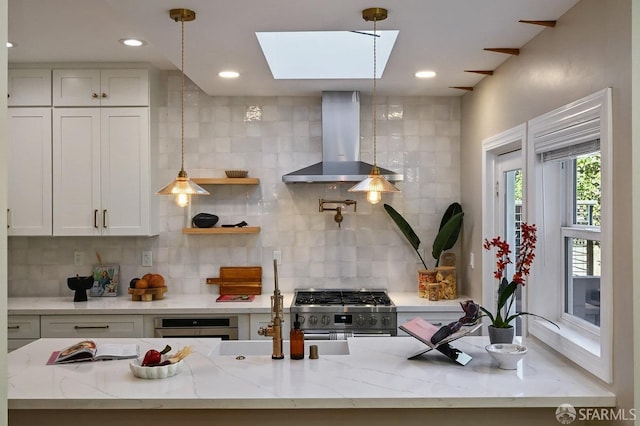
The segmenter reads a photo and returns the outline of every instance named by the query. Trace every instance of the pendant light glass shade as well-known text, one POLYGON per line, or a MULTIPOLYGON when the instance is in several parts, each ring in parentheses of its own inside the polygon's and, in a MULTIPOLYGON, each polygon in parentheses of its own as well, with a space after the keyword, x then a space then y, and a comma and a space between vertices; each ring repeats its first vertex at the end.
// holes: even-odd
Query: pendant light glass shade
POLYGON ((369 176, 348 190, 351 192, 367 192, 367 201, 371 204, 378 204, 381 200, 381 193, 386 192, 401 192, 392 184, 386 180, 384 176, 380 175, 379 170, 376 166, 374 166, 369 176))
POLYGON ((181 207, 189 206, 191 195, 207 195, 210 193, 189 179, 185 171, 181 170, 175 180, 170 183, 166 186, 159 190, 156 194, 161 195, 174 195, 176 204, 181 207))
POLYGON ((158 195, 174 195, 176 204, 181 207, 189 206, 191 195, 208 195, 210 193, 189 179, 184 167, 184 88, 185 84, 184 63, 184 22, 195 20, 195 12, 188 9, 170 9, 170 18, 177 22, 181 22, 181 71, 182 75, 181 96, 181 168, 176 179, 155 193, 158 195))
POLYGON ((377 63, 376 58, 376 41, 377 37, 376 30, 376 21, 387 19, 387 10, 382 8, 370 8, 363 10, 362 15, 365 21, 374 21, 373 42, 373 109, 373 166, 369 176, 362 181, 350 188, 348 192, 366 192, 367 201, 371 204, 376 204, 381 201, 382 193, 389 192, 401 192, 382 175, 381 176, 377 165, 377 146, 376 133, 377 127, 376 116, 377 112, 376 105, 376 67, 377 63))

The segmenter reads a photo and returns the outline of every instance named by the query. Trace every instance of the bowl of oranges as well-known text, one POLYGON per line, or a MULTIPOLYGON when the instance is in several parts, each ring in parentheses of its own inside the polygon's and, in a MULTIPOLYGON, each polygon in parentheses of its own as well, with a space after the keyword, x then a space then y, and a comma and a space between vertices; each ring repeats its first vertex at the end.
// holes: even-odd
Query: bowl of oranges
POLYGON ((166 293, 167 289, 166 283, 164 277, 160 274, 155 273, 153 274, 149 273, 139 278, 135 278, 131 280, 129 290, 128 288, 128 293, 132 295, 132 301, 150 301, 164 298, 164 293, 166 293))

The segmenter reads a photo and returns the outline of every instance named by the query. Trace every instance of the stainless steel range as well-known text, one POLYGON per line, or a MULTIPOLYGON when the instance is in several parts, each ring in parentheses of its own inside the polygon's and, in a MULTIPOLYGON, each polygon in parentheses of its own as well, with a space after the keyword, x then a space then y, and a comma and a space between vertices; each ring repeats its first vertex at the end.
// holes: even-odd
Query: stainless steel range
POLYGON ((305 339, 309 340, 328 339, 340 339, 352 336, 397 336, 397 320, 396 307, 385 290, 372 290, 364 289, 352 290, 330 289, 297 289, 290 308, 292 328, 297 315, 301 328, 305 333, 305 339))

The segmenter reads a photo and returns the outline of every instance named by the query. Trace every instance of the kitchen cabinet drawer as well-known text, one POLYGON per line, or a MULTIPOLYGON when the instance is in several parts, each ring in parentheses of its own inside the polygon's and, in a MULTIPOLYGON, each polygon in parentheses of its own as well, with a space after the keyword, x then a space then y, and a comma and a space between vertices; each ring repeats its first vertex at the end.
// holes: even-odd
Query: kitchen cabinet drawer
POLYGON ((40 338, 40 317, 37 315, 10 315, 8 318, 8 328, 7 332, 9 340, 16 339, 36 339, 40 338))
POLYGON ((143 319, 142 315, 57 315, 53 316, 41 316, 41 335, 43 338, 100 337, 107 337, 138 338, 143 337, 143 319))

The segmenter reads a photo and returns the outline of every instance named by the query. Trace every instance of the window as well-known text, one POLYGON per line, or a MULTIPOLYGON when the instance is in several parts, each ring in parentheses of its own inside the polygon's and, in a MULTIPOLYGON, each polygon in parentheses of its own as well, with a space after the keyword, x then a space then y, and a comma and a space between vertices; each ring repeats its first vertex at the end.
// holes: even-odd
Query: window
POLYGON ((552 319, 560 325, 560 330, 534 319, 529 321, 529 332, 605 381, 611 382, 612 299, 611 242, 611 169, 609 152, 611 140, 610 88, 531 120, 528 124, 527 148, 529 177, 527 191, 531 195, 527 214, 538 227, 538 251, 527 291, 528 309, 552 319))

